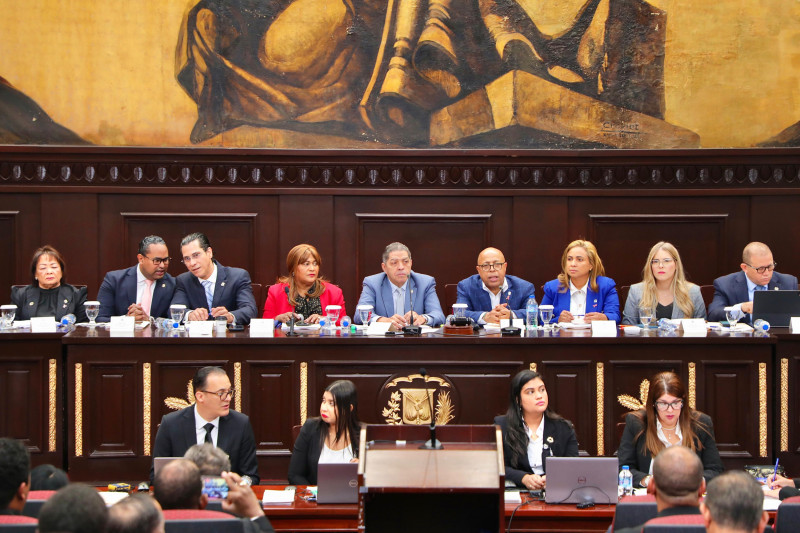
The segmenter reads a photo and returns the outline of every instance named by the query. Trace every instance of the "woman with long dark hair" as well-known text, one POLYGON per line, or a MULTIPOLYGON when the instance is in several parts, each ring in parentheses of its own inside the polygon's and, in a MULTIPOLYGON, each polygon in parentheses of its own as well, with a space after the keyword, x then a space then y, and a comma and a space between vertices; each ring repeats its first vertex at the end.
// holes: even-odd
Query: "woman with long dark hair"
POLYGON ((652 463, 655 456, 667 447, 675 445, 683 445, 696 452, 703 464, 706 483, 724 470, 715 441, 712 421, 709 416, 693 409, 686 402, 685 388, 679 377, 674 372, 660 372, 651 379, 645 408, 625 415, 625 427, 618 451, 620 468, 628 464, 633 477, 633 487, 646 487, 652 473, 652 463))
POLYGON ((318 463, 335 463, 358 462, 360 424, 358 419, 357 404, 357 392, 354 384, 348 380, 337 380, 325 388, 320 408, 320 416, 306 420, 295 443, 289 467, 288 480, 290 484, 309 485, 317 485, 318 463))
POLYGON ((494 421, 502 429, 506 479, 514 482, 519 487, 531 490, 540 490, 546 487, 546 457, 578 457, 578 443, 572 423, 550 410, 547 390, 539 373, 529 370, 522 370, 511 381, 509 406, 506 415, 496 417, 494 421))

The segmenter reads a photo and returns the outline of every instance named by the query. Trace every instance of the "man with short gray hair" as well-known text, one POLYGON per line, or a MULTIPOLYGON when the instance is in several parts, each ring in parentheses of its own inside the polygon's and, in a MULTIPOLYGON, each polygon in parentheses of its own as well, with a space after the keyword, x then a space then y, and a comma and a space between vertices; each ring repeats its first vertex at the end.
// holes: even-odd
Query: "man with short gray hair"
POLYGON ((97 298, 101 305, 96 322, 109 322, 111 316, 127 315, 136 317, 136 321, 147 321, 151 317, 168 317, 169 307, 176 287, 176 279, 167 272, 171 260, 166 243, 160 236, 151 235, 144 238, 139 244, 137 257, 138 264, 125 269, 108 272, 105 277, 98 292, 97 298))
POLYGON ((211 443, 204 443, 191 446, 183 456, 197 465, 202 475, 220 476, 221 472, 231 470, 231 464, 229 456, 223 449, 216 447, 211 443))
POLYGON ((706 497, 700 506, 708 533, 759 533, 763 531, 769 520, 769 515, 763 508, 764 495, 761 485, 749 474, 743 471, 729 471, 715 478, 708 484, 706 497))

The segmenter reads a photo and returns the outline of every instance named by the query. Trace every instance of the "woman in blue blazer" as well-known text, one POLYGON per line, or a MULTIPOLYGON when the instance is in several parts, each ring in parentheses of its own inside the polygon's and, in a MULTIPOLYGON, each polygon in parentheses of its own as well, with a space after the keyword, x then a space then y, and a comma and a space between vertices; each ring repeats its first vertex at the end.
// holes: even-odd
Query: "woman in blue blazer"
POLYGON ((614 280, 604 276, 604 269, 600 258, 594 245, 587 240, 575 240, 567 246, 562 256, 561 266, 562 270, 557 279, 551 280, 544 285, 544 296, 541 303, 554 306, 553 319, 558 322, 571 322, 582 315, 586 323, 595 320, 612 320, 620 322, 620 304, 614 280), (585 298, 580 295, 572 296, 578 290, 582 290, 585 298))

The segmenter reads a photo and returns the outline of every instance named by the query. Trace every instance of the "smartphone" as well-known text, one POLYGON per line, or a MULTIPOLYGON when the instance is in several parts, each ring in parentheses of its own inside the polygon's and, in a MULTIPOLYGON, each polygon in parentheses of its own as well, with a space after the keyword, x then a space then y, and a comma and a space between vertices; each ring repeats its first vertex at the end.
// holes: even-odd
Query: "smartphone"
POLYGON ((225 480, 219 476, 201 476, 203 485, 202 492, 204 494, 210 499, 226 499, 228 494, 228 486, 225 480))
POLYGON ((240 324, 228 324, 227 328, 228 328, 229 331, 243 331, 244 329, 244 325, 240 324))

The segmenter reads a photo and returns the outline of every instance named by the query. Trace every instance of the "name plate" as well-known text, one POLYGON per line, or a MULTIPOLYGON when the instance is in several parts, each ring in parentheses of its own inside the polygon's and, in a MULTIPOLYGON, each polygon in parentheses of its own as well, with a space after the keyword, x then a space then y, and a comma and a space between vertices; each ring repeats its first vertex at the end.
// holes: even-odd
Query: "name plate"
POLYGON ((500 319, 500 326, 501 328, 510 326, 525 329, 524 319, 519 318, 512 319, 500 319))
POLYGON ((249 333, 251 337, 256 337, 267 338, 274 337, 274 327, 275 329, 274 319, 255 319, 255 318, 250 321, 249 333))
POLYGON ((135 329, 135 317, 131 316, 110 316, 109 331, 112 333, 128 333, 133 334, 135 329))
POLYGON ((791 317, 790 320, 790 329, 791 333, 800 333, 800 317, 791 317))
POLYGON ((592 337, 617 337, 617 326, 616 321, 606 320, 595 320, 591 322, 592 333, 592 337))
POLYGON ((704 319, 699 318, 697 319, 682 319, 683 336, 694 337, 703 337, 707 336, 707 329, 704 319))
POLYGON ((57 331, 57 322, 55 321, 55 317, 32 317, 30 320, 31 333, 48 333, 57 331))
POLYGON ((191 321, 186 324, 189 333, 189 337, 199 337, 212 336, 213 332, 214 322, 212 321, 191 321))

